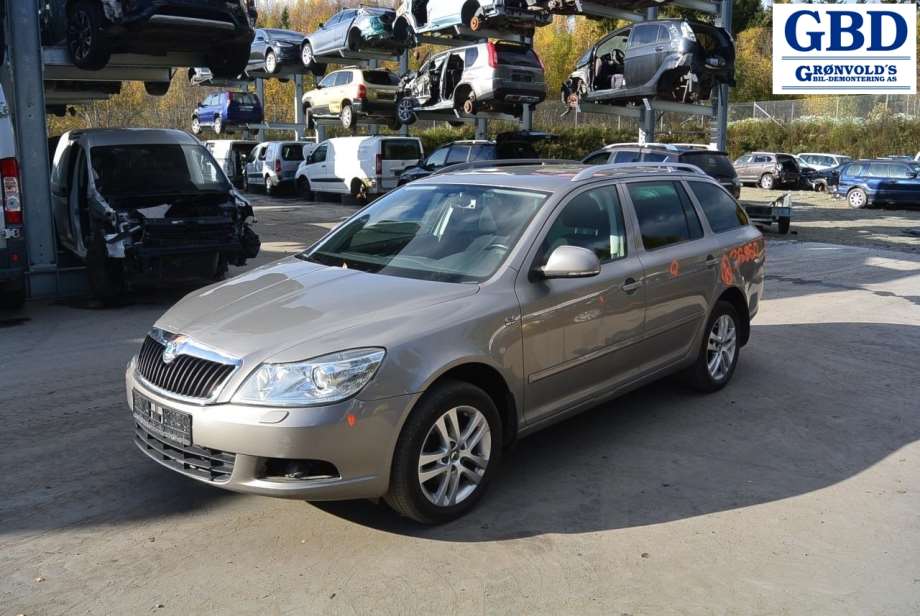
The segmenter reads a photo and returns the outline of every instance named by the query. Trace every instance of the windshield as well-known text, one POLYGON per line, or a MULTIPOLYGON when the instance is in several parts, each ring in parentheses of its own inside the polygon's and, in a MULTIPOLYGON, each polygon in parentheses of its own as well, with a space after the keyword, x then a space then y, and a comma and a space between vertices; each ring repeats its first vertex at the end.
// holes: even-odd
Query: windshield
POLYGON ((179 194, 206 192, 227 192, 231 190, 230 184, 205 147, 198 145, 160 144, 135 144, 129 145, 95 146, 91 150, 91 162, 96 189, 107 199, 134 195, 179 194))
POLYGON ((480 282, 489 278, 501 265, 547 197, 544 193, 494 187, 445 184, 439 185, 406 186, 384 196, 334 232, 320 244, 299 257, 308 261, 380 274, 445 282, 480 282))

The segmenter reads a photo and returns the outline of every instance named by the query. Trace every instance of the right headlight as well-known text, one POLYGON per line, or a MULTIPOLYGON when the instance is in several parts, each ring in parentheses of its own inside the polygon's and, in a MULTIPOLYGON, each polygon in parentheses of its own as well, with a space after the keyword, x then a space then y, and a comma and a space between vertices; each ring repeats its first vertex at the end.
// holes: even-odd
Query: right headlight
POLYGON ((383 348, 365 348, 339 352, 300 362, 286 363, 265 363, 250 374, 235 394, 232 401, 236 403, 272 406, 306 406, 339 402, 359 392, 373 377, 386 354, 383 348))

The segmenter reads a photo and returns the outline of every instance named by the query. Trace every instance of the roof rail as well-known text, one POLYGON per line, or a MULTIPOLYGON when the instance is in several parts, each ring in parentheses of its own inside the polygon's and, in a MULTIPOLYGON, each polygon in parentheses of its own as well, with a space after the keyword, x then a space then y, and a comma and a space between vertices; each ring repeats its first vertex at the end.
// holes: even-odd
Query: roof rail
POLYGON ((627 171, 633 169, 643 169, 648 170, 657 169, 671 171, 682 171, 705 175, 705 172, 698 166, 686 163, 670 162, 635 162, 631 163, 615 163, 591 166, 576 174, 572 179, 573 182, 592 178, 599 175, 603 175, 606 172, 627 171))
POLYGON ((567 164, 580 165, 579 161, 559 159, 507 159, 505 160, 485 160, 463 163, 459 163, 447 166, 431 174, 432 175, 440 175, 446 173, 476 169, 522 166, 536 166, 563 165, 567 164))

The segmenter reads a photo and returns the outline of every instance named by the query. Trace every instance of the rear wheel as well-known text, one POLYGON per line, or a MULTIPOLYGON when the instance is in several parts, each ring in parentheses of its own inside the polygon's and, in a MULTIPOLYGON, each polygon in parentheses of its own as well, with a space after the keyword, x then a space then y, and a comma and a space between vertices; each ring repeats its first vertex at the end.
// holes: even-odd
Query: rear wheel
POLYGON ((759 185, 762 189, 769 190, 773 189, 775 183, 775 179, 773 175, 769 173, 763 174, 759 181, 759 185))
POLYGON ((340 120, 343 127, 349 130, 355 128, 355 119, 352 107, 350 103, 344 101, 340 113, 340 120))
POLYGON ((349 33, 347 39, 347 47, 349 51, 355 52, 359 50, 361 43, 361 36, 360 31, 356 29, 349 30, 349 33))
POLYGON ((853 188, 847 194, 847 201, 849 206, 854 209, 862 209, 868 206, 868 197, 866 192, 861 188, 853 188))
POLYGON ((714 392, 722 388, 731 380, 737 364, 739 353, 738 333, 740 329, 740 319, 733 305, 724 301, 718 301, 709 318, 696 362, 684 373, 691 387, 703 392, 714 392))
POLYGON ((214 117, 213 129, 215 134, 219 135, 224 131, 222 116, 218 114, 214 117))
POLYGON ((100 70, 106 66, 111 56, 111 47, 106 31, 110 23, 105 16, 100 2, 93 0, 79 0, 71 6, 68 16, 67 37, 67 46, 74 64, 79 68, 86 70, 100 70))
POLYGON ((17 281, 12 281, 0 286, 0 309, 11 310, 16 310, 22 307, 26 300, 26 288, 24 279, 17 281))
POLYGON ((464 515, 478 503, 500 462, 502 437, 500 417, 492 399, 478 387, 465 382, 449 381, 435 386, 421 398, 404 425, 395 448, 390 488, 385 500, 397 512, 416 521, 428 524, 443 523, 464 515))
POLYGON ((214 77, 220 79, 235 79, 241 75, 246 69, 249 59, 249 46, 241 47, 225 48, 214 53, 208 62, 208 66, 211 70, 214 77))
POLYGON ((197 115, 192 117, 191 130, 193 134, 198 135, 201 131, 201 127, 199 119, 197 115))

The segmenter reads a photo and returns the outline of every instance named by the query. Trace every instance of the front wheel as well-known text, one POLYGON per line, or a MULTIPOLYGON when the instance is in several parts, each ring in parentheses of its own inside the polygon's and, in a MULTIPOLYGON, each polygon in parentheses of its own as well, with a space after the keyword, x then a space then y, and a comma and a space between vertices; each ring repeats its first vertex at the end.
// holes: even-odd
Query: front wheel
POLYGON ((847 201, 849 206, 854 209, 862 209, 866 207, 868 203, 868 197, 866 192, 861 188, 854 188, 847 193, 847 201))
POLYGON ((465 382, 449 381, 437 385, 423 396, 407 420, 400 434, 395 450, 389 491, 385 501, 397 512, 418 522, 428 524, 444 523, 462 516, 477 504, 500 463, 502 439, 500 418, 493 400, 480 388, 465 382))
POLYGON ((690 385, 699 391, 708 393, 717 391, 725 386, 731 380, 737 364, 739 353, 738 333, 740 328, 739 316, 733 305, 724 301, 719 301, 714 308, 708 321, 696 362, 686 371, 685 375, 690 385))
POLYGON ((760 179, 759 184, 762 189, 768 190, 772 190, 775 183, 775 179, 773 175, 769 173, 763 175, 760 179))
POLYGON ((315 57, 313 53, 312 45, 308 42, 304 42, 301 51, 301 58, 303 66, 307 69, 311 70, 315 70, 316 66, 315 57))
POLYGON ((297 194, 301 199, 308 200, 312 200, 315 198, 308 179, 302 176, 303 177, 298 178, 296 184, 296 190, 297 194))

